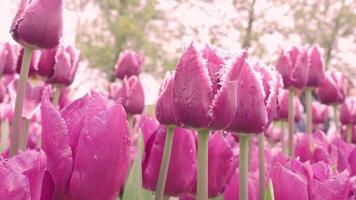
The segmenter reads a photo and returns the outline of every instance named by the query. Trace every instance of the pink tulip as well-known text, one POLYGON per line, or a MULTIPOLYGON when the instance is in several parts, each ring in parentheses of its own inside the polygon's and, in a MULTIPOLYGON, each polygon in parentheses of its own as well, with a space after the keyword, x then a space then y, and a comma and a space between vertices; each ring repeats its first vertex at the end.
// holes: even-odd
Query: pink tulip
POLYGON ((5 86, 1 80, 0 83, 0 102, 1 104, 4 100, 7 94, 7 88, 6 90, 5 86))
POLYGON ((42 146, 48 157, 48 170, 53 180, 55 187, 55 195, 56 199, 61 199, 65 198, 74 199, 111 199, 115 197, 124 183, 126 177, 129 161, 129 132, 127 118, 125 113, 121 105, 108 101, 103 97, 97 93, 93 93, 75 101, 59 113, 48 100, 48 95, 43 97, 41 108, 42 120, 42 146), (100 184, 96 184, 98 180, 100 180, 100 184))
POLYGON ((287 51, 283 50, 282 51, 277 64, 276 68, 280 74, 281 74, 283 79, 284 87, 287 88, 293 87, 301 89, 304 88, 308 80, 309 66, 309 61, 308 54, 307 50, 299 49, 297 47, 293 47, 293 48, 287 51))
POLYGON ((20 6, 14 19, 13 20, 10 31, 13 39, 24 46, 30 47, 35 49, 42 48, 48 49, 57 46, 61 37, 62 33, 62 13, 63 11, 62 0, 57 0, 53 1, 47 0, 39 0, 35 1, 21 0, 20 6))
POLYGON ((336 71, 330 71, 326 72, 325 77, 323 81, 321 86, 318 88, 317 93, 319 97, 321 103, 329 105, 332 104, 341 104, 345 99, 348 82, 347 78, 343 73, 336 71))
POLYGON ((347 124, 356 125, 356 98, 347 98, 343 103, 340 108, 340 122, 343 124, 347 124))
MULTIPOLYGON (((196 168, 196 144, 194 132, 187 129, 179 128, 174 128, 173 143, 169 165, 167 178, 165 186, 165 194, 171 196, 177 196, 189 192, 193 183, 193 180, 196 168)), ((145 145, 145 156, 142 164, 143 174, 143 186, 150 190, 155 191, 159 174, 159 171, 162 159, 163 152, 166 136, 166 129, 164 126, 160 126, 151 136, 145 145)))
POLYGON ((218 72, 217 68, 222 68, 222 65, 217 64, 217 58, 221 58, 213 48, 206 48, 202 50, 202 53, 196 49, 196 48, 192 42, 184 51, 178 63, 175 75, 173 89, 173 98, 174 112, 177 120, 177 124, 199 128, 224 129, 231 123, 236 111, 236 84, 235 80, 220 80, 208 72, 213 70, 218 72))
POLYGON ((348 159, 351 175, 352 176, 356 176, 356 148, 354 148, 352 152, 350 154, 348 159))
POLYGON ((323 124, 328 118, 329 110, 327 105, 324 105, 316 101, 315 100, 312 104, 312 119, 314 124, 323 124))
MULTIPOLYGON (((356 126, 352 126, 351 137, 351 143, 355 144, 356 142, 356 126)), ((346 125, 345 125, 341 127, 341 133, 342 137, 344 140, 345 142, 347 138, 347 129, 346 125)))
POLYGON ((308 79, 306 85, 308 87, 319 87, 321 84, 324 78, 324 65, 322 60, 323 60, 322 56, 320 55, 319 48, 315 46, 309 50, 310 64, 308 76, 308 79))
MULTIPOLYGON (((239 199, 239 183, 238 178, 239 174, 238 170, 231 179, 229 183, 227 185, 225 190, 223 194, 224 200, 234 200, 239 199)), ((258 179, 254 174, 250 174, 248 178, 248 194, 249 200, 257 200, 258 198, 258 179)))
POLYGON ((4 160, 1 156, 0 159, 0 200, 41 200, 42 182, 45 172, 47 165, 46 155, 43 151, 39 151, 29 150, 31 151, 22 152, 13 157, 8 160, 4 160))
POLYGON ((174 77, 175 77, 174 73, 172 73, 167 75, 161 86, 160 91, 160 92, 156 107, 156 117, 158 121, 162 124, 168 124, 166 125, 172 124, 176 124, 177 122, 174 111, 173 98, 173 93, 174 77))
POLYGON ((18 49, 16 45, 13 45, 7 42, 3 46, 0 53, 0 74, 13 74, 15 71, 16 67, 16 63, 18 55, 18 49))
MULTIPOLYGON (((280 91, 278 97, 279 101, 278 99, 279 104, 278 113, 276 119, 279 120, 288 120, 288 101, 289 91, 280 89, 280 91)), ((294 99, 294 111, 295 115, 294 118, 297 123, 301 118, 301 116, 303 112, 303 106, 300 101, 298 97, 295 96, 294 99)))
POLYGON ((115 66, 115 71, 116 77, 120 79, 124 79, 124 77, 137 76, 140 74, 142 66, 144 60, 143 56, 133 51, 128 50, 124 50, 124 51, 120 53, 118 60, 115 66))

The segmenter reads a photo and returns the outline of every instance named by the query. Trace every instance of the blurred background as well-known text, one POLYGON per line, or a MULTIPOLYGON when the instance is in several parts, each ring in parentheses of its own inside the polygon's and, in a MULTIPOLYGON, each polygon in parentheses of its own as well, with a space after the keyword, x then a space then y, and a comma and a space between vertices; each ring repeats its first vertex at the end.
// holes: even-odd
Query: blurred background
MULTIPOLYGON (((156 86, 167 70, 173 70, 184 46, 190 41, 195 41, 201 44, 208 43, 228 50, 233 53, 239 53, 242 48, 249 47, 250 56, 272 65, 275 64, 281 48, 295 45, 308 48, 312 45, 319 45, 323 50, 326 68, 336 68, 348 74, 352 83, 356 77, 356 1, 352 0, 251 0, 64 0, 65 6, 63 43, 68 44, 74 44, 82 50, 82 65, 96 69, 107 80, 113 80, 114 74, 114 66, 121 51, 125 49, 132 49, 144 55, 145 59, 143 70, 149 75, 148 80, 156 86), (156 84, 154 80, 159 80, 156 84)), ((0 43, 12 40, 9 31, 11 21, 15 14, 19 0, 1 0, 0 11, 1 15, 0 24, 0 43)))

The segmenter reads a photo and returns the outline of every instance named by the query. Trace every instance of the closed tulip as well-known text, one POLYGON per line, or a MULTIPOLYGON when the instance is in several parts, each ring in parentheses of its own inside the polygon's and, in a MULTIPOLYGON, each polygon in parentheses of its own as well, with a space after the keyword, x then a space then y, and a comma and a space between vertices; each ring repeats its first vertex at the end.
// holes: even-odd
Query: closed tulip
POLYGON ((0 74, 11 74, 15 73, 17 57, 18 57, 18 49, 16 45, 13 45, 7 42, 3 46, 0 53, 0 74))
MULTIPOLYGON (((279 97, 278 95, 279 102, 278 100, 279 104, 277 118, 275 119, 280 120, 288 120, 288 101, 289 91, 287 90, 280 90, 279 97)), ((298 97, 294 97, 294 111, 295 115, 294 118, 296 122, 300 121, 303 110, 304 110, 299 98, 298 97)))
POLYGON ((340 104, 344 102, 346 94, 347 86, 348 85, 346 76, 342 73, 337 71, 330 71, 326 72, 325 77, 320 87, 318 88, 317 93, 319 97, 321 103, 329 105, 334 104, 340 104))
POLYGON ((62 19, 63 11, 62 0, 56 0, 52 1, 48 0, 41 0, 35 1, 21 0, 20 6, 12 23, 10 31, 13 39, 24 46, 30 47, 36 49, 43 48, 48 49, 57 46, 62 35, 62 19))
POLYGON ((340 122, 343 124, 347 124, 356 125, 356 98, 349 98, 344 101, 345 102, 341 105, 340 110, 340 122))
POLYGON ((124 79, 124 77, 137 76, 140 74, 142 66, 144 60, 143 56, 133 51, 128 50, 124 50, 126 51, 121 52, 119 56, 118 60, 115 66, 115 73, 116 77, 120 79, 124 79))
POLYGON ((53 179, 56 199, 85 199, 89 200, 93 199, 113 199, 117 195, 125 180, 129 163, 129 132, 127 118, 124 110, 120 104, 110 102, 97 93, 93 93, 75 101, 69 105, 60 113, 53 107, 46 95, 43 98, 41 107, 42 123, 42 146, 48 157, 48 171, 53 179), (98 180, 100 180, 100 184, 96 184, 98 180))
POLYGON ((308 87, 318 87, 321 85, 324 78, 324 67, 322 59, 323 59, 321 55, 320 54, 319 48, 315 46, 309 50, 310 64, 308 76, 308 79, 306 85, 308 87))
POLYGON ((234 80, 222 79, 216 78, 215 73, 208 73, 211 71, 221 71, 215 68, 222 68, 222 64, 216 64, 216 58, 220 56, 218 54, 213 48, 206 48, 201 51, 197 50, 192 42, 184 51, 178 63, 175 75, 173 87, 173 98, 174 112, 177 120, 177 124, 199 128, 224 129, 231 123, 236 111, 236 81, 234 80))
POLYGON ((166 125, 172 124, 176 124, 176 119, 174 111, 173 98, 173 94, 174 76, 174 72, 172 73, 167 75, 161 86, 160 91, 160 92, 156 107, 156 117, 158 121, 162 124, 168 124, 166 125))
POLYGON ((289 50, 282 50, 281 54, 278 61, 276 68, 280 74, 281 74, 283 79, 284 87, 287 88, 293 87, 301 89, 304 88, 308 80, 309 66, 309 59, 307 50, 296 48, 298 47, 294 47, 289 50))
POLYGON ((329 110, 328 111, 328 106, 322 104, 316 101, 315 100, 312 104, 312 115, 313 123, 316 124, 321 124, 325 122, 328 118, 329 110))
MULTIPOLYGON (((167 178, 165 186, 165 195, 176 196, 189 192, 193 183, 197 163, 196 162, 196 144, 194 132, 183 128, 174 128, 173 143, 169 165, 167 178)), ((159 171, 161 163, 166 135, 166 129, 164 126, 160 126, 151 136, 145 145, 145 153, 142 165, 143 175, 143 186, 150 190, 155 191, 159 174, 159 171)))

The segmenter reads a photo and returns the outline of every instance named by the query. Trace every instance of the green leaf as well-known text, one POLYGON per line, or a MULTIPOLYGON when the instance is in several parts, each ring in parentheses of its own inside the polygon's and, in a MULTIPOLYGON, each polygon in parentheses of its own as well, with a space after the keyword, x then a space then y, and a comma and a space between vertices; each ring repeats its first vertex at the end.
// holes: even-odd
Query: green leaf
POLYGON ((141 132, 139 132, 139 134, 137 144, 137 148, 138 150, 136 159, 133 164, 128 176, 124 189, 122 200, 142 200, 151 199, 146 197, 148 197, 148 195, 144 191, 142 187, 142 171, 141 167, 143 150, 143 137, 141 132))
POLYGON ((265 200, 274 200, 274 192, 273 185, 271 180, 269 180, 267 188, 265 195, 265 200))

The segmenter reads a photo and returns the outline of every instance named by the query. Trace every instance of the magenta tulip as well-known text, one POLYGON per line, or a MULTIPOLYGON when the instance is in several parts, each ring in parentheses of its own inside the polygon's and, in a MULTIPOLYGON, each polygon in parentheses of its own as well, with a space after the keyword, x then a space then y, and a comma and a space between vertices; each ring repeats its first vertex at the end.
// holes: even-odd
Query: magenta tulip
POLYGON ((329 110, 327 105, 324 105, 316 101, 315 100, 312 104, 312 119, 314 124, 323 124, 328 118, 329 110))
POLYGON ((6 90, 5 86, 1 80, 0 83, 0 102, 1 104, 4 100, 7 94, 7 88, 6 90))
MULTIPOLYGON (((237 171, 234 175, 231 180, 226 186, 226 188, 223 194, 224 200, 234 200, 239 199, 239 192, 240 194, 239 187, 239 181, 238 183, 239 172, 237 171)), ((258 200, 258 178, 256 177, 252 174, 250 174, 248 178, 248 194, 249 200, 258 200)))
POLYGON ((75 101, 69 105, 60 113, 55 109, 49 101, 48 96, 43 97, 41 109, 42 119, 42 146, 48 157, 48 171, 52 178, 55 186, 55 195, 56 199, 61 199, 65 198, 74 199, 112 199, 117 195, 125 180, 129 163, 129 132, 127 118, 125 113, 121 105, 108 101, 103 97, 97 93, 93 93, 75 101), (101 184, 96 184, 99 179, 101 184))
POLYGON ((38 151, 30 150, 31 151, 22 152, 6 161, 0 157, 0 200, 41 200, 42 182, 47 164, 46 154, 42 151, 38 151))
POLYGON ((348 159, 351 175, 352 176, 356 176, 356 148, 354 148, 354 149, 350 154, 348 159))
POLYGON ((7 42, 3 46, 0 53, 0 74, 12 74, 15 72, 16 66, 16 62, 18 58, 18 49, 16 45, 13 45, 7 42))
POLYGON ((340 108, 340 122, 343 124, 347 124, 356 125, 356 98, 347 98, 343 103, 340 108))
POLYGON ((182 124, 186 126, 190 126, 198 128, 203 128, 222 129, 227 127, 231 122, 235 113, 236 107, 236 83, 228 80, 227 81, 217 80, 210 76, 208 67, 213 66, 207 63, 215 62, 214 57, 208 57, 204 58, 200 51, 197 50, 192 42, 185 50, 178 63, 174 81, 173 92, 173 97, 174 111, 178 124, 182 124), (221 84, 219 90, 214 93, 214 84, 221 84))
MULTIPOLYGON (((176 196, 189 192, 193 183, 196 167, 196 148, 195 133, 187 129, 179 128, 175 128, 173 135, 173 143, 169 165, 167 178, 165 186, 165 195, 176 196)), ((156 190, 157 180, 159 175, 159 171, 162 159, 163 152, 166 136, 166 129, 164 126, 160 126, 151 136, 145 145, 145 154, 142 165, 143 175, 143 186, 148 189, 154 191, 156 190)))
POLYGON ((276 68, 280 74, 281 74, 283 79, 284 87, 287 88, 293 87, 301 89, 304 88, 308 80, 309 66, 309 59, 307 50, 299 49, 297 47, 293 47, 293 48, 287 51, 283 50, 282 51, 277 64, 276 68))
POLYGON ((142 66, 144 60, 143 56, 133 51, 128 50, 124 50, 126 51, 121 52, 119 56, 118 60, 115 66, 115 73, 117 78, 120 79, 124 79, 124 77, 137 76, 140 74, 142 66))
POLYGON ((317 91, 318 91, 318 95, 321 103, 329 105, 332 104, 341 104, 345 99, 348 82, 347 78, 346 77, 343 73, 336 71, 330 71, 326 72, 324 80, 323 80, 322 84, 317 91))
MULTIPOLYGON (((278 97, 279 101, 279 105, 277 117, 276 119, 279 120, 288 120, 288 101, 289 91, 287 90, 283 90, 281 89, 279 94, 278 97)), ((303 111, 304 110, 299 98, 298 97, 294 97, 294 111, 295 115, 294 118, 297 123, 301 118, 303 111)))
POLYGON ((34 49, 43 48, 47 49, 52 48, 58 45, 60 39, 62 34, 62 16, 63 11, 62 0, 57 0, 53 1, 47 0, 30 1, 26 0, 21 0, 20 6, 14 19, 13 20, 10 31, 13 39, 24 46, 34 48, 34 49))
POLYGON ((319 87, 321 84, 324 78, 324 72, 323 59, 321 55, 320 56, 319 48, 317 47, 313 47, 313 48, 309 50, 310 64, 307 82, 306 85, 308 87, 319 87))
POLYGON ((156 107, 156 117, 158 121, 162 124, 166 124, 167 125, 172 124, 176 124, 177 123, 174 111, 173 98, 173 93, 174 77, 175 77, 174 73, 172 73, 167 75, 161 86, 160 91, 160 92, 156 107))

